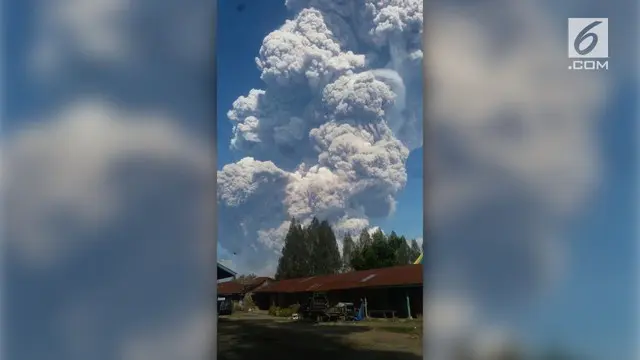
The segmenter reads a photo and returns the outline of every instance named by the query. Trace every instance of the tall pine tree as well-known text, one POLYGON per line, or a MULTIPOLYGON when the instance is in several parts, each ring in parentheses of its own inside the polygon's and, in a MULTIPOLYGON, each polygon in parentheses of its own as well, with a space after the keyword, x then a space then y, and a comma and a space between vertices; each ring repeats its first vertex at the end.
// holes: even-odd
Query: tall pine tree
POLYGON ((347 234, 343 240, 342 263, 342 271, 347 272, 351 270, 351 259, 354 252, 355 245, 353 240, 350 234, 347 234))
POLYGON ((411 249, 407 241, 401 239, 400 241, 400 245, 397 251, 397 261, 398 265, 403 265, 412 264, 411 255, 411 249))
POLYGON ((422 249, 415 239, 409 243, 404 236, 398 236, 393 230, 388 237, 379 229, 370 234, 368 229, 363 229, 355 242, 350 235, 346 235, 343 241, 343 249, 341 258, 335 234, 327 221, 320 222, 315 216, 308 226, 304 227, 297 220, 292 219, 279 262, 276 274, 277 280, 338 273, 342 271, 363 270, 410 264, 414 262, 422 253, 422 249))
POLYGON ((388 267, 396 265, 396 254, 395 250, 388 241, 387 238, 381 229, 377 229, 372 236, 372 248, 375 255, 375 264, 371 265, 374 268, 388 267))
POLYGON ((421 248, 414 239, 411 243, 411 247, 404 236, 399 236, 393 231, 387 238, 381 230, 376 231, 370 236, 369 231, 365 229, 361 233, 352 250, 349 263, 352 269, 357 271, 378 268, 411 264, 421 255, 421 248))
POLYGON ((311 272, 309 260, 310 251, 305 238, 305 233, 300 223, 296 219, 292 219, 289 229, 285 238, 282 254, 279 260, 276 275, 277 280, 309 276, 311 272))
POLYGON ((320 223, 316 229, 317 235, 315 246, 311 255, 312 259, 314 259, 315 266, 314 271, 314 275, 334 274, 339 272, 342 266, 340 254, 335 235, 328 221, 325 220, 320 223))
POLYGON ((369 269, 368 265, 372 262, 366 257, 371 257, 371 252, 370 250, 372 241, 367 229, 363 229, 360 233, 357 241, 354 245, 351 255, 350 264, 352 269, 356 271, 362 270, 369 269))
POLYGON ((409 255, 410 249, 408 243, 396 234, 395 231, 392 231, 388 238, 389 245, 393 250, 395 254, 395 265, 404 265, 409 264, 410 260, 409 259, 409 255))
POLYGON ((310 223, 305 227, 304 232, 304 239, 305 245, 308 250, 309 258, 308 256, 309 272, 310 276, 315 275, 321 267, 320 260, 319 256, 315 256, 315 252, 318 250, 320 241, 320 222, 315 216, 310 223))

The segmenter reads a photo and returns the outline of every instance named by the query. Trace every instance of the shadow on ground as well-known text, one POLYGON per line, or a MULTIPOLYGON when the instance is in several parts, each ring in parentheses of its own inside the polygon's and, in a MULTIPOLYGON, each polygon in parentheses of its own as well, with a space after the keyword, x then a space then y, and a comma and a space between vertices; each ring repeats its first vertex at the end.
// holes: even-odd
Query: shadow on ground
POLYGON ((395 344, 383 344, 379 341, 368 346, 364 343, 351 343, 345 338, 355 333, 369 332, 369 328, 358 326, 319 326, 307 323, 281 323, 267 319, 234 319, 220 318, 218 324, 217 360, 251 360, 255 359, 302 360, 417 360, 423 356, 410 352, 393 349, 395 344))

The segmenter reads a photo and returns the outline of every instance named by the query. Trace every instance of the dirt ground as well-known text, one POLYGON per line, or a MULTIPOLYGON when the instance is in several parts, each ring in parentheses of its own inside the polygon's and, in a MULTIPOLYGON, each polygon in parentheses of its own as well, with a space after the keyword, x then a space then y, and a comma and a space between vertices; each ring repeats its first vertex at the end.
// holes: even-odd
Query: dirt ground
POLYGON ((303 322, 296 322, 286 319, 277 318, 262 314, 237 313, 231 316, 220 317, 218 323, 217 359, 222 360, 251 360, 255 359, 304 360, 371 360, 415 360, 422 359, 422 346, 421 321, 407 322, 371 321, 361 322, 316 324, 303 322))

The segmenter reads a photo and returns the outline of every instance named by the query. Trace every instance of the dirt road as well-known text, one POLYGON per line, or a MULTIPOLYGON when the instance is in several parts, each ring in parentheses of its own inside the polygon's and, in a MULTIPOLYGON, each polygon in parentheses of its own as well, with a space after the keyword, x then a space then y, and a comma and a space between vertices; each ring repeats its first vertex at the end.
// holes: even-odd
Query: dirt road
POLYGON ((219 360, 252 360, 256 359, 303 360, 414 360, 422 359, 422 337, 414 324, 354 323, 320 325, 286 320, 258 314, 238 314, 230 317, 220 317, 218 324, 218 334, 217 351, 219 360))

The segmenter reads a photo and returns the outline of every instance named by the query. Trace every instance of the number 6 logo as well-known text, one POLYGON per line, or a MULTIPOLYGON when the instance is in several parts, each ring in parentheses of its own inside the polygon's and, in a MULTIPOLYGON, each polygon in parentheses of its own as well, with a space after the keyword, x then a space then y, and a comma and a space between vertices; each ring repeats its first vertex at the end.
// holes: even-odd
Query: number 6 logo
POLYGON ((608 18, 568 18, 568 52, 569 58, 608 58, 608 18))
POLYGON ((590 53, 596 46, 598 42, 598 38, 597 34, 589 31, 595 27, 602 23, 602 21, 594 21, 583 29, 583 30, 578 33, 574 41, 574 48, 577 53, 581 55, 586 55, 590 53), (580 45, 589 38, 591 38, 591 41, 588 46, 583 49, 580 49, 580 45))

